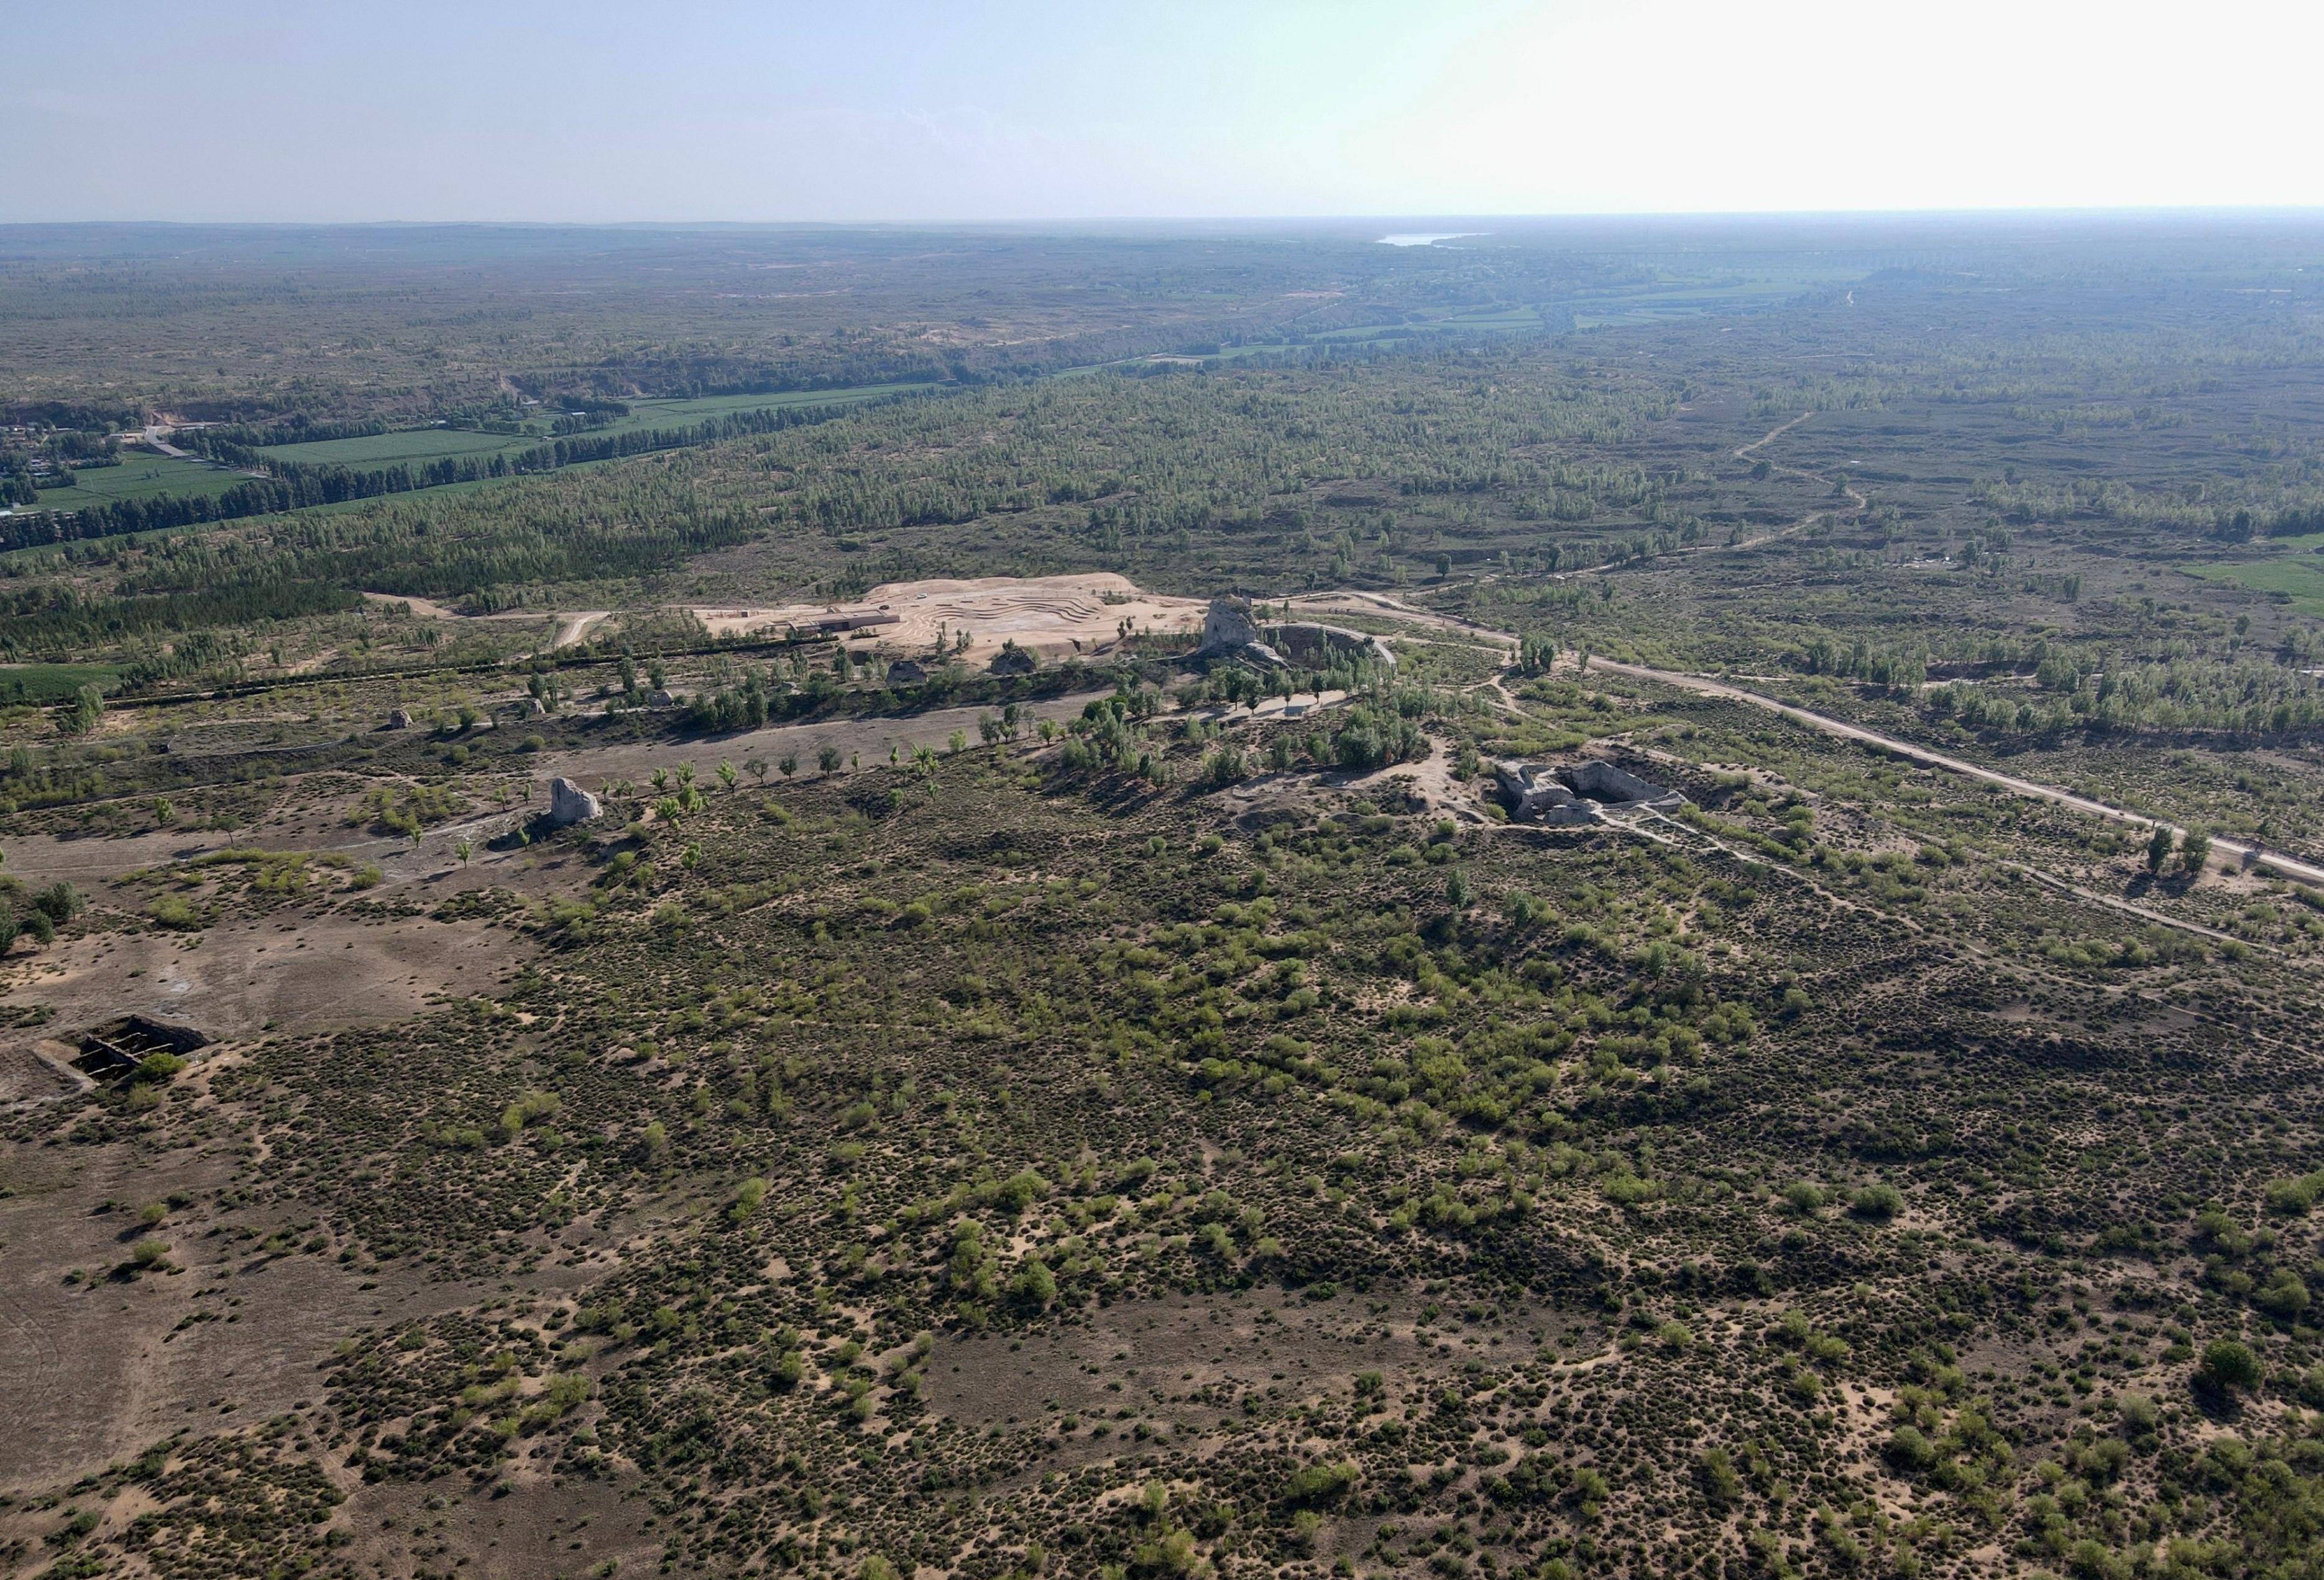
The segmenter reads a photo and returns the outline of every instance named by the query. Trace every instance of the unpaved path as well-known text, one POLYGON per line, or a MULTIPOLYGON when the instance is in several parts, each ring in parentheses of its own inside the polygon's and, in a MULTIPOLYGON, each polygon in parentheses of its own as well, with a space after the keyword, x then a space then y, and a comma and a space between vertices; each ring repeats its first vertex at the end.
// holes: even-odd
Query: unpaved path
POLYGON ((179 458, 199 459, 185 450, 168 442, 168 437, 177 430, 171 425, 148 424, 141 430, 143 443, 164 456, 179 458))
POLYGON ((1803 412, 1769 430, 1757 439, 1737 448, 1731 453, 1736 459, 1748 459, 1752 453, 1808 419, 1812 412, 1803 412))
POLYGON ((608 618, 612 611, 597 610, 560 614, 558 630, 551 644, 552 651, 577 644, 591 626, 608 618))
MULTIPOLYGON (((1747 540, 1742 540, 1725 547, 1738 549, 1754 547, 1796 533, 1836 513, 1832 509, 1813 512, 1791 525, 1747 540)), ((1812 411, 1801 413, 1767 431, 1759 439, 1736 448, 1730 453, 1738 460, 1750 459, 1753 453, 1814 415, 1812 411)), ((1768 461, 1770 471, 1820 483, 1831 481, 1820 473, 1768 461)), ((1839 479, 1839 485, 1851 503, 1849 514, 1868 509, 1868 498, 1842 477, 1839 479)))
POLYGON ((555 633, 546 651, 553 651, 579 643, 591 627, 611 616, 613 610, 555 612, 512 610, 483 614, 468 614, 425 597, 364 591, 360 596, 368 602, 384 606, 405 605, 415 618, 449 622, 490 621, 503 623, 555 621, 555 633))
MULTIPOLYGON (((1655 554, 1643 560, 1614 559, 1572 570, 1509 574, 1484 572, 1464 578, 1470 586, 1502 581, 1558 581, 1610 575, 1620 571, 1705 553, 1750 550, 1798 534, 1840 513, 1854 515, 1868 508, 1868 497, 1844 478, 1770 462, 1770 471, 1821 484, 1836 483, 1850 504, 1844 513, 1836 506, 1811 512, 1794 522, 1754 536, 1723 543, 1705 541, 1655 554)), ((1751 459, 1752 453, 1814 415, 1812 411, 1802 413, 1729 452, 1737 459, 1751 459)), ((1333 593, 1310 596, 1325 600, 1354 598, 1367 600, 1412 616, 1443 622, 1445 617, 1427 615, 1375 595, 1361 593, 1333 593)), ((1456 620, 1453 624, 1474 631, 1483 630, 1456 620)))
MULTIPOLYGON (((979 706, 930 710, 917 714, 847 718, 776 725, 735 735, 681 740, 634 742, 543 753, 536 780, 543 783, 552 775, 564 775, 595 789, 613 779, 643 780, 657 767, 674 768, 681 762, 691 762, 706 781, 722 760, 742 766, 752 759, 777 765, 786 756, 796 758, 801 774, 814 775, 819 752, 828 744, 849 761, 860 756, 863 769, 886 765, 891 746, 903 760, 922 745, 943 751, 956 732, 973 745, 981 743, 978 720, 999 714, 997 707, 979 706)), ((1028 732, 1045 719, 1062 722, 1078 716, 1089 701, 1113 694, 1111 686, 1019 705, 1028 732)), ((769 783, 780 783, 779 775, 770 774, 769 783)))
POLYGON ((1387 595, 1352 589, 1296 596, 1286 601, 1301 612, 1329 613, 1333 612, 1384 614, 1399 620, 1465 634, 1515 651, 1520 643, 1516 636, 1461 618, 1415 606, 1387 595))
MULTIPOLYGON (((769 784, 781 784, 779 764, 786 756, 795 761, 798 776, 814 777, 822 748, 834 747, 851 766, 886 767, 891 747, 903 761, 922 746, 945 751, 955 733, 980 745, 979 720, 1001 711, 990 705, 773 725, 737 735, 571 747, 543 752, 531 759, 531 776, 524 794, 506 808, 481 807, 465 818, 429 828, 420 841, 356 832, 334 820, 294 828, 247 828, 233 832, 159 830, 124 836, 23 835, 6 841, 6 871, 33 887, 63 879, 88 889, 138 867, 172 865, 227 846, 336 852, 378 864, 391 884, 437 875, 458 861, 455 848, 462 837, 471 840, 470 864, 483 867, 523 853, 486 851, 487 841, 546 808, 549 779, 566 776, 596 790, 613 780, 644 781, 655 768, 693 762, 707 791, 719 762, 769 763, 769 784)), ((1089 701, 1113 694, 1110 686, 1020 705, 1028 735, 1045 718, 1061 723, 1079 716, 1089 701)), ((1344 697, 1328 691, 1320 698, 1303 692, 1287 713, 1279 697, 1261 704, 1260 718, 1296 717, 1337 705, 1344 697)))
POLYGON ((1322 691, 1295 693, 1288 700, 1279 695, 1261 699, 1258 704, 1225 706, 1207 705, 1193 709, 1190 716, 1210 723, 1230 724, 1251 720, 1282 720, 1297 719, 1345 702, 1349 693, 1334 688, 1322 691))
MULTIPOLYGON (((2110 805, 2064 790, 2006 774, 1709 677, 1621 662, 1592 655, 1591 668, 1659 682, 1762 708, 1827 735, 1871 746, 1914 762, 2003 788, 2012 793, 2060 805, 2143 829, 2163 827, 2179 837, 2186 832, 2181 826, 2110 805)), ((1422 610, 1382 594, 1340 592, 1292 600, 1311 608, 1363 608, 1468 633, 1517 648, 1517 637, 1470 622, 1422 610)), ((2324 867, 2251 845, 2214 836, 2213 855, 2310 885, 2324 886, 2324 867)), ((1763 444, 1792 424, 1785 424, 1755 442, 1763 444)))
POLYGON ((2061 890, 2089 902, 2166 927, 2192 933, 2221 943, 2235 943, 2273 953, 2281 953, 2272 946, 2251 943, 2206 925, 2169 916, 2165 913, 2119 898, 2100 893, 2024 864, 2002 860, 1996 864, 2052 888, 2061 890))
MULTIPOLYGON (((1888 735, 1707 677, 1625 663, 1592 656, 1591 668, 1659 682, 1762 708, 1821 733, 1869 745, 1919 764, 1997 786, 2017 795, 2050 802, 2144 829, 2163 827, 2178 836, 2186 832, 2180 826, 1938 753, 1888 735)), ((2324 886, 2324 868, 2247 844, 2214 837, 2213 855, 2312 885, 2324 886)))

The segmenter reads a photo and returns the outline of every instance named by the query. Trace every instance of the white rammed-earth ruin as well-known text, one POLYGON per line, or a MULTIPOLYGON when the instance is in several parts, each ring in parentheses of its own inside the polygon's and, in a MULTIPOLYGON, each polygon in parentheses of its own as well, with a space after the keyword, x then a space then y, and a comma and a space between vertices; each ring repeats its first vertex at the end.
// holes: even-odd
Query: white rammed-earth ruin
POLYGON ((1506 760, 1494 762, 1494 773, 1504 801, 1513 818, 1536 820, 1551 826, 1572 826, 1600 821, 1606 811, 1645 810, 1674 812, 1687 802, 1677 790, 1655 785, 1608 762, 1594 759, 1558 767, 1506 760))
POLYGON ((1387 667, 1395 667, 1396 658, 1385 641, 1367 633, 1314 622, 1285 622, 1262 625, 1255 619, 1250 601, 1236 596, 1221 596, 1212 600, 1205 618, 1203 642, 1193 656, 1196 660, 1224 660, 1240 661, 1262 669, 1286 669, 1294 660, 1310 663, 1341 654, 1356 656, 1387 667))

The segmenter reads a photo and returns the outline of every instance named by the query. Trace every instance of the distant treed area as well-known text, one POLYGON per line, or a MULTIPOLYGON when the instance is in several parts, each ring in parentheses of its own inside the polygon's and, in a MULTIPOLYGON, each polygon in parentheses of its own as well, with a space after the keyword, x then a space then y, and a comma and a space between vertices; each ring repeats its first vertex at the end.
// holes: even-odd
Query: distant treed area
POLYGON ((0 227, 0 413, 12 425, 0 449, 0 499, 44 518, 6 523, 0 549, 116 536, 482 481, 761 431, 865 398, 1137 364, 1512 334, 1573 324, 1576 310, 1623 311, 1678 311, 1761 301, 1836 271, 1790 248, 1742 275, 1713 281, 1684 259, 1674 275, 1621 253, 1518 247, 1489 259, 1342 238, 1139 232, 1065 239, 984 231, 912 236, 803 230, 578 233, 460 227, 287 232, 260 227, 0 227))
POLYGON ((0 392, 20 416, 133 418, 155 406, 190 420, 267 419, 288 411, 334 420, 428 417, 493 407, 508 393, 628 398, 1018 377, 1157 352, 1197 352, 1250 338, 1272 341, 1502 303, 1638 288, 1657 277, 1632 256, 1535 247, 1485 261, 1443 250, 1380 248, 1365 237, 1236 231, 1191 236, 1164 228, 1066 237, 1013 231, 897 232, 730 226, 693 232, 426 226, 281 231, 262 227, 0 226, 0 392))
MULTIPOLYGON (((2098 668, 2097 648, 2037 652, 2015 629, 2030 611, 2087 605, 2093 620, 2151 663, 2225 660, 2173 646, 2172 616, 2121 608, 2126 554, 2227 589, 2247 587, 2238 659, 2265 643, 2294 661, 2313 649, 2306 627, 2276 613, 2324 607, 2324 475, 2310 434, 2319 402, 2314 310, 2282 236, 2203 254, 2196 280, 2172 239, 2089 238, 2070 259, 1995 245, 1981 273, 1908 266, 1909 250, 1855 282, 1777 306, 1563 335, 1450 335, 1399 343, 1282 345, 1262 358, 1157 361, 899 401, 914 384, 866 386, 856 413, 800 395, 749 404, 567 396, 552 420, 504 393, 468 429, 402 429, 301 411, 189 430, 183 447, 261 476, 240 476, 223 492, 0 519, 18 619, 1 638, 19 658, 51 658, 108 625, 134 643, 185 626, 188 592, 245 588, 254 608, 303 606, 327 589, 401 593, 498 609, 530 595, 595 602, 681 585, 688 596, 824 598, 923 574, 1116 570, 1169 591, 1455 585, 1478 611, 1532 614, 1633 654, 1860 679, 1944 675, 1948 665, 2098 668), (1692 577, 1682 567, 1753 550, 1739 577, 1692 577)), ((2233 671, 2170 688, 2243 695, 2255 682, 2233 671)), ((2154 683, 2099 678, 2109 705, 2154 683)), ((1446 278, 1476 278, 1477 262, 1441 265, 1446 278)))

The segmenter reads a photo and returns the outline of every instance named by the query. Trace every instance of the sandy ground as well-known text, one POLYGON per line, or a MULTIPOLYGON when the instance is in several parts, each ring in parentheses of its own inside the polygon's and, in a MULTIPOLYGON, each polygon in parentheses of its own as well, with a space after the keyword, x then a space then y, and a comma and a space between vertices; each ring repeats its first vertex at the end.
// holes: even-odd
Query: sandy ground
MULTIPOLYGON (((422 597, 364 591, 360 596, 366 601, 383 605, 406 605, 413 616, 425 619, 456 620, 470 618, 449 607, 422 597)), ((492 618, 506 618, 505 614, 487 617, 492 618)))
POLYGON ((591 627, 609 617, 613 611, 600 610, 559 612, 514 610, 480 615, 468 615, 432 600, 413 596, 366 592, 360 595, 365 600, 382 605, 405 605, 416 618, 448 621, 481 620, 533 622, 553 619, 557 624, 556 633, 549 645, 552 650, 573 645, 581 641, 591 627))
POLYGON ((1338 614, 1356 614, 1394 620, 1406 624, 1431 627, 1453 633, 1514 651, 1519 644, 1516 636, 1455 617, 1420 608, 1387 595, 1354 590, 1342 590, 1296 596, 1286 600, 1296 619, 1338 614))
POLYGON ((1357 1372, 1386 1366, 1410 1372, 1452 1370, 1457 1362, 1434 1356, 1435 1336, 1416 1334, 1406 1300, 1395 1300, 1382 1321, 1354 1300, 1309 1303, 1284 1290, 1264 1288, 1208 1299, 1179 1298, 1126 1301, 1095 1316, 1088 1326, 1030 1335, 1019 1349, 985 1333, 946 1334, 939 1339, 925 1369, 927 1402, 937 1414, 982 1428, 1000 1422, 1037 1422, 1059 1413, 1107 1414, 1122 1405, 1158 1407, 1176 1419, 1224 1414, 1169 1395, 1221 1384, 1236 1391, 1279 1384, 1298 1398, 1344 1393, 1357 1372))
POLYGON ((45 1003, 57 1011, 54 1026, 75 1030, 122 1013, 141 1012, 196 1025, 215 1039, 228 1039, 254 1035, 271 1023, 286 1030, 404 1021, 423 1012, 430 998, 444 994, 493 995, 507 965, 530 949, 509 933, 476 921, 445 922, 417 917, 384 922, 331 913, 221 923, 196 936, 159 931, 97 934, 63 939, 35 956, 16 954, 0 978, 0 1003, 45 1003))
MULTIPOLYGON (((322 1396, 317 1363, 338 1339, 358 1330, 463 1307, 505 1284, 432 1278, 420 1266, 363 1272, 324 1253, 270 1254, 238 1238, 212 1235, 213 1213, 201 1199, 152 1232, 100 1204, 152 1200, 164 1188, 145 1156, 127 1146, 112 1145, 0 1158, 0 1177, 14 1193, 0 1199, 0 1239, 8 1246, 10 1276, 0 1280, 0 1418, 38 1428, 0 1434, 0 1492, 44 1486, 93 1473, 181 1429, 198 1433, 256 1423, 322 1396), (128 1279, 106 1275, 126 1257, 130 1242, 150 1232, 169 1242, 179 1270, 128 1279), (71 1269, 92 1276, 78 1285, 64 1281, 71 1269), (180 1326, 196 1312, 211 1318, 180 1326)), ((235 1177, 223 1157, 186 1159, 168 1175, 167 1187, 206 1199, 235 1177)), ((569 1289, 583 1276, 577 1270, 550 1266, 522 1280, 527 1290, 569 1289)), ((273 1226, 258 1208, 259 1228, 273 1226)))
MULTIPOLYGON (((719 762, 732 762, 738 769, 753 758, 773 764, 786 755, 797 758, 800 777, 814 776, 818 751, 828 744, 848 759, 860 754, 863 771, 887 766, 890 747, 905 759, 919 745, 944 751, 954 733, 964 734, 971 746, 982 745, 977 721, 1000 712, 995 707, 982 706, 926 711, 917 714, 776 725, 741 734, 690 741, 640 742, 541 753, 540 776, 565 775, 595 790, 611 779, 644 780, 656 766, 674 770, 682 761, 694 763, 706 793, 717 793, 714 773, 719 762)), ((1107 688, 1023 704, 1028 734, 1040 719, 1067 720, 1078 716, 1089 701, 1111 694, 1107 688)), ((770 771, 767 783, 781 783, 779 773, 770 771)))
POLYGON ((892 613, 899 623, 863 632, 863 641, 899 657, 933 652, 942 632, 948 643, 964 629, 971 635, 966 655, 972 661, 987 661, 1008 641, 1050 657, 1095 652, 1114 642, 1126 618, 1141 633, 1199 632, 1207 606, 1205 601, 1145 593, 1119 574, 1094 573, 1030 578, 936 579, 880 585, 858 603, 824 605, 800 605, 772 607, 700 606, 690 610, 714 635, 752 633, 810 624, 835 614, 892 613))

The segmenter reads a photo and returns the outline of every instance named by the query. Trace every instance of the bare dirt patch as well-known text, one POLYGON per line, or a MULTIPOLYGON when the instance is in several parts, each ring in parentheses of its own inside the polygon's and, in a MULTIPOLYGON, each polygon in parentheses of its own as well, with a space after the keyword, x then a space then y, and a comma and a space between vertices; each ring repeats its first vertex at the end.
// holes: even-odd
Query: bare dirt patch
POLYGON ((420 1015, 440 996, 490 995, 509 967, 531 953, 527 941, 478 921, 443 922, 422 917, 383 921, 334 912, 318 918, 263 919, 221 924, 197 935, 154 932, 88 935, 61 941, 41 954, 13 960, 0 1003, 46 1006, 54 1012, 49 1029, 75 1028, 133 1012, 185 1022, 218 1039, 250 1036, 268 1027, 298 1030, 400 1021, 420 1015))
POLYGON ((447 1501, 439 1487, 400 1483, 359 1483, 346 1511, 346 1528, 355 1537, 348 1556, 358 1572, 396 1575, 438 1572, 444 1550, 483 1557, 488 1574, 525 1580, 595 1573, 650 1573, 661 1548, 649 1506, 612 1485, 559 1478, 552 1482, 522 1471, 500 1483, 492 1501, 447 1501))
POLYGON ((1024 1336, 1022 1342, 979 1333, 940 1339, 926 1368, 927 1401, 940 1413, 982 1427, 1038 1422, 1045 1415, 1112 1416, 1126 1407, 1166 1419, 1210 1424, 1231 1411, 1244 1392, 1255 1391, 1275 1403, 1347 1391, 1360 1372, 1388 1368, 1409 1378, 1423 1370, 1449 1369, 1479 1349, 1511 1361, 1532 1354, 1532 1342, 1464 1327, 1457 1335, 1419 1327, 1401 1302, 1374 1304, 1354 1295, 1314 1301, 1282 1289, 1264 1289, 1200 1297, 1128 1302, 1099 1312, 1086 1324, 1024 1336))
POLYGON ((42 1104, 71 1095, 87 1087, 86 1077, 77 1078, 69 1067, 73 1046, 40 1032, 23 1030, 10 1033, 0 1033, 0 1113, 19 1106, 42 1104))
MULTIPOLYGON (((657 767, 673 768, 683 761, 706 770, 723 761, 741 764, 755 758, 774 764, 788 755, 802 764, 814 764, 824 745, 834 747, 850 762, 860 756, 863 767, 886 763, 891 747, 906 758, 918 746, 944 750, 956 732, 973 743, 979 740, 978 721, 997 712, 991 706, 930 710, 923 713, 779 725, 734 735, 688 741, 650 741, 549 752, 541 755, 540 775, 561 774, 595 786, 610 779, 641 779, 657 767)), ((1022 704, 1022 714, 1030 721, 1078 717, 1088 702, 1109 693, 1093 690, 1022 704)))
POLYGON ((963 630, 969 633, 968 660, 988 660, 1008 642, 1050 657, 1100 651, 1117 640, 1125 619, 1142 633, 1198 633, 1207 605, 1203 600, 1145 593, 1120 574, 1096 573, 1026 578, 1002 577, 881 584, 858 603, 823 605, 799 605, 768 607, 705 606, 689 610, 715 635, 742 634, 816 625, 835 616, 891 614, 895 623, 867 628, 859 633, 881 649, 908 653, 934 651, 941 638, 949 647, 963 630))
POLYGON ((165 1184, 183 1205, 156 1224, 141 1222, 134 1206, 164 1194, 151 1156, 132 1146, 104 1146, 55 1159, 18 1153, 0 1159, 0 1239, 8 1245, 9 1276, 0 1281, 0 1420, 40 1424, 40 1430, 0 1433, 0 1492, 36 1487, 84 1475, 180 1430, 199 1434, 251 1426, 323 1399, 320 1363, 346 1335, 458 1308, 483 1297, 486 1285, 430 1276, 424 1269, 348 1266, 275 1213, 229 1215, 217 1199, 235 1177, 230 1161, 217 1153, 177 1160, 165 1184), (122 1270, 133 1242, 151 1237, 170 1246, 164 1263, 132 1275, 122 1270))

